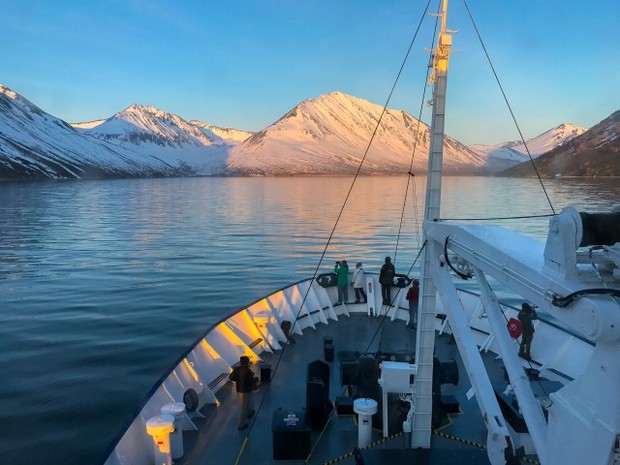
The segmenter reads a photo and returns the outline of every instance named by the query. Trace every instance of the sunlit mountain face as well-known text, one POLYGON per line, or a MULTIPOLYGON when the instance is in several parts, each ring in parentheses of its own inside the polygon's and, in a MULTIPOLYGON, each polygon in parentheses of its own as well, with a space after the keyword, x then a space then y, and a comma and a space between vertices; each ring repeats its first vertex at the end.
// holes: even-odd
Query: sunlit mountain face
MULTIPOLYGON (((585 132, 556 147, 540 156, 536 161, 536 167, 539 173, 545 176, 584 176, 588 177, 605 176, 620 176, 620 111, 617 111, 585 132)), ((513 176, 531 176, 535 174, 531 164, 525 162, 502 173, 502 175, 513 176)))
POLYGON ((4 86, 0 85, 0 162, 0 178, 8 179, 33 178, 78 178, 168 176, 178 174, 178 168, 148 154, 124 150, 114 145, 92 138, 75 129, 65 122, 46 113, 23 97, 4 86))
MULTIPOLYGON (((32 177, 73 178, 200 175, 278 176, 299 175, 338 175, 355 173, 362 162, 361 173, 369 175, 424 173, 427 167, 430 138, 429 126, 403 111, 387 109, 378 126, 383 107, 339 91, 302 102, 268 127, 255 133, 229 128, 222 128, 198 121, 188 121, 178 116, 151 106, 133 105, 107 119, 70 125, 44 111, 6 87, 0 85, 0 141, 0 178, 28 178, 32 177)), ((583 139, 585 129, 568 124, 563 124, 523 143, 514 141, 492 146, 477 145, 467 146, 448 136, 444 140, 444 173, 450 175, 489 175, 510 168, 528 159, 526 147, 534 157, 574 140, 588 140, 582 144, 600 144, 597 138, 583 139)), ((611 137, 607 132, 600 137, 611 137)))

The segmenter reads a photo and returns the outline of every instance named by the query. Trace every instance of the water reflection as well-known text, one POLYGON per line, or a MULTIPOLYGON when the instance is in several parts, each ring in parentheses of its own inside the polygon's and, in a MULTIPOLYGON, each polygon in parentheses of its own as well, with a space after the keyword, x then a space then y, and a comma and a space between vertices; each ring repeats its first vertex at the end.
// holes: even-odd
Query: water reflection
MULTIPOLYGON (((0 369, 6 382, 0 385, 0 398, 11 399, 11 409, 0 409, 0 421, 12 427, 0 440, 0 450, 5 450, 14 463, 39 463, 42 455, 54 453, 58 463, 93 463, 142 395, 187 345, 214 321, 269 292, 313 273, 349 190, 351 178, 205 178, 19 183, 0 184, 0 352, 0 369)), ((417 256, 421 240, 419 229, 425 183, 424 177, 362 177, 353 190, 328 246, 321 272, 331 270, 335 260, 363 261, 367 271, 378 271, 385 256, 394 256, 398 237, 397 271, 407 271, 417 256), (413 188, 403 203, 408 180, 413 188)), ((443 179, 442 217, 470 218, 537 215, 551 211, 536 180, 464 177, 443 179)), ((577 180, 564 178, 545 182, 556 211, 569 204, 587 206, 589 210, 608 211, 620 197, 620 184, 610 180, 577 180)), ((547 219, 493 221, 542 238, 546 236, 547 219)))

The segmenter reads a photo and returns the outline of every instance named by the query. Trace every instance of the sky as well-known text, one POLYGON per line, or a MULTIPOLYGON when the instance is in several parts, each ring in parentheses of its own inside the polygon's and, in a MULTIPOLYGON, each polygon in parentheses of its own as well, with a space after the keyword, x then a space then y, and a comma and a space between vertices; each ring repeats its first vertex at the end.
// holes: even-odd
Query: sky
MULTIPOLYGON (((0 0, 0 82, 51 114, 68 122, 82 122, 109 117, 135 103, 154 106, 188 120, 197 119, 212 125, 255 131, 266 128, 302 101, 337 90, 384 106, 421 18, 425 18, 388 107, 418 115, 422 106, 422 119, 430 124, 429 93, 423 92, 435 18, 423 14, 428 0, 180 0, 88 0, 0 0)), ((590 127, 620 108, 620 51, 616 30, 620 19, 620 1, 527 0, 450 0, 448 28, 455 30, 448 82, 446 133, 466 144, 491 144, 519 139, 519 134, 513 122, 464 6, 468 5, 524 137, 531 138, 564 122, 590 127)), ((437 12, 439 2, 432 0, 429 9, 437 12)))

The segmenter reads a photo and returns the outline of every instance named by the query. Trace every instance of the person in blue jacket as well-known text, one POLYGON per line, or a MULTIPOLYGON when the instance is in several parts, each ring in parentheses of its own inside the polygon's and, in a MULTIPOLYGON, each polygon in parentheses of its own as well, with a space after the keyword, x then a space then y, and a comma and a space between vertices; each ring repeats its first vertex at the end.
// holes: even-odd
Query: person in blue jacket
POLYGON ((341 261, 337 261, 334 270, 337 276, 338 300, 334 305, 341 305, 343 302, 346 303, 348 299, 349 275, 349 269, 346 259, 341 261))

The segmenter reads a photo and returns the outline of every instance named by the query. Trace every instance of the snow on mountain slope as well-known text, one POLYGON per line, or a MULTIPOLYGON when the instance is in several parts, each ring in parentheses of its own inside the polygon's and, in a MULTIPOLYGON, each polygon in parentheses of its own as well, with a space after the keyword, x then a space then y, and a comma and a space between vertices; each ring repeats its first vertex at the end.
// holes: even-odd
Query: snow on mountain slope
MULTIPOLYGON (((583 128, 567 123, 565 123, 549 130, 534 138, 526 140, 527 148, 532 156, 537 156, 547 152, 586 132, 587 128, 583 128)), ((522 153, 528 153, 522 142, 519 141, 510 146, 513 149, 522 153)))
POLYGON ((207 135, 196 126, 184 120, 178 116, 158 109, 154 107, 135 104, 110 118, 103 123, 91 129, 90 134, 102 139, 137 145, 146 142, 164 146, 179 147, 185 145, 208 145, 223 144, 222 139, 214 134, 207 135))
POLYGON ((585 132, 571 139, 540 156, 536 161, 536 174, 530 163, 524 163, 505 171, 500 175, 513 176, 530 176, 535 175, 550 176, 586 176, 590 177, 609 176, 620 176, 620 111, 616 111, 585 132))
MULTIPOLYGON (((255 134, 231 150, 228 168, 232 174, 261 175, 310 174, 341 174, 354 172, 365 152, 383 108, 365 100, 337 92, 304 101, 266 129, 255 134)), ((426 170, 429 142, 429 127, 405 112, 387 109, 364 163, 362 173, 403 173, 409 170, 414 143, 414 133, 417 141, 413 170, 420 173, 426 170)), ((444 156, 446 173, 470 174, 477 173, 484 167, 486 159, 452 138, 446 137, 444 156)))
MULTIPOLYGON (((150 106, 134 105, 106 120, 70 125, 46 113, 6 87, 0 85, 0 177, 94 177, 200 174, 205 175, 329 175, 354 173, 364 157, 363 174, 401 174, 409 171, 415 145, 413 172, 420 173, 426 172, 429 147, 429 127, 403 111, 387 109, 367 154, 366 150, 384 108, 365 100, 337 92, 304 101, 273 124, 257 133, 213 126, 197 121, 187 121, 177 116, 150 106)), ((444 140, 444 173, 449 174, 492 174, 515 165, 524 160, 520 145, 514 142, 492 146, 466 146, 447 136, 444 140)), ((584 131, 571 125, 562 125, 527 141, 532 155, 557 145, 584 131)))
POLYGON ((224 169, 230 143, 211 129, 193 124, 176 115, 163 111, 151 106, 136 105, 131 106, 88 131, 89 135, 125 148, 131 148, 142 153, 153 155, 173 165, 188 166, 197 174, 216 174, 224 169))
POLYGON ((209 125, 198 120, 190 120, 190 123, 202 129, 207 135, 211 134, 222 139, 227 143, 232 145, 243 141, 255 133, 252 132, 240 130, 232 128, 225 128, 209 125))
POLYGON ((513 141, 495 145, 473 145, 469 147, 475 151, 488 157, 488 163, 498 167, 503 165, 507 168, 523 162, 529 160, 527 153, 528 149, 532 157, 535 158, 571 140, 587 131, 588 130, 571 124, 565 123, 549 130, 533 138, 526 140, 526 145, 521 141, 513 141))
POLYGON ((23 97, 10 89, 0 84, 0 152, 0 178, 46 177, 51 178, 113 177, 168 175, 179 173, 177 169, 152 156, 122 150, 83 135, 65 122, 46 113, 23 97))
POLYGON ((73 128, 80 129, 91 129, 101 124, 107 120, 105 119, 98 119, 100 120, 95 120, 91 121, 74 123, 69 123, 73 128))

